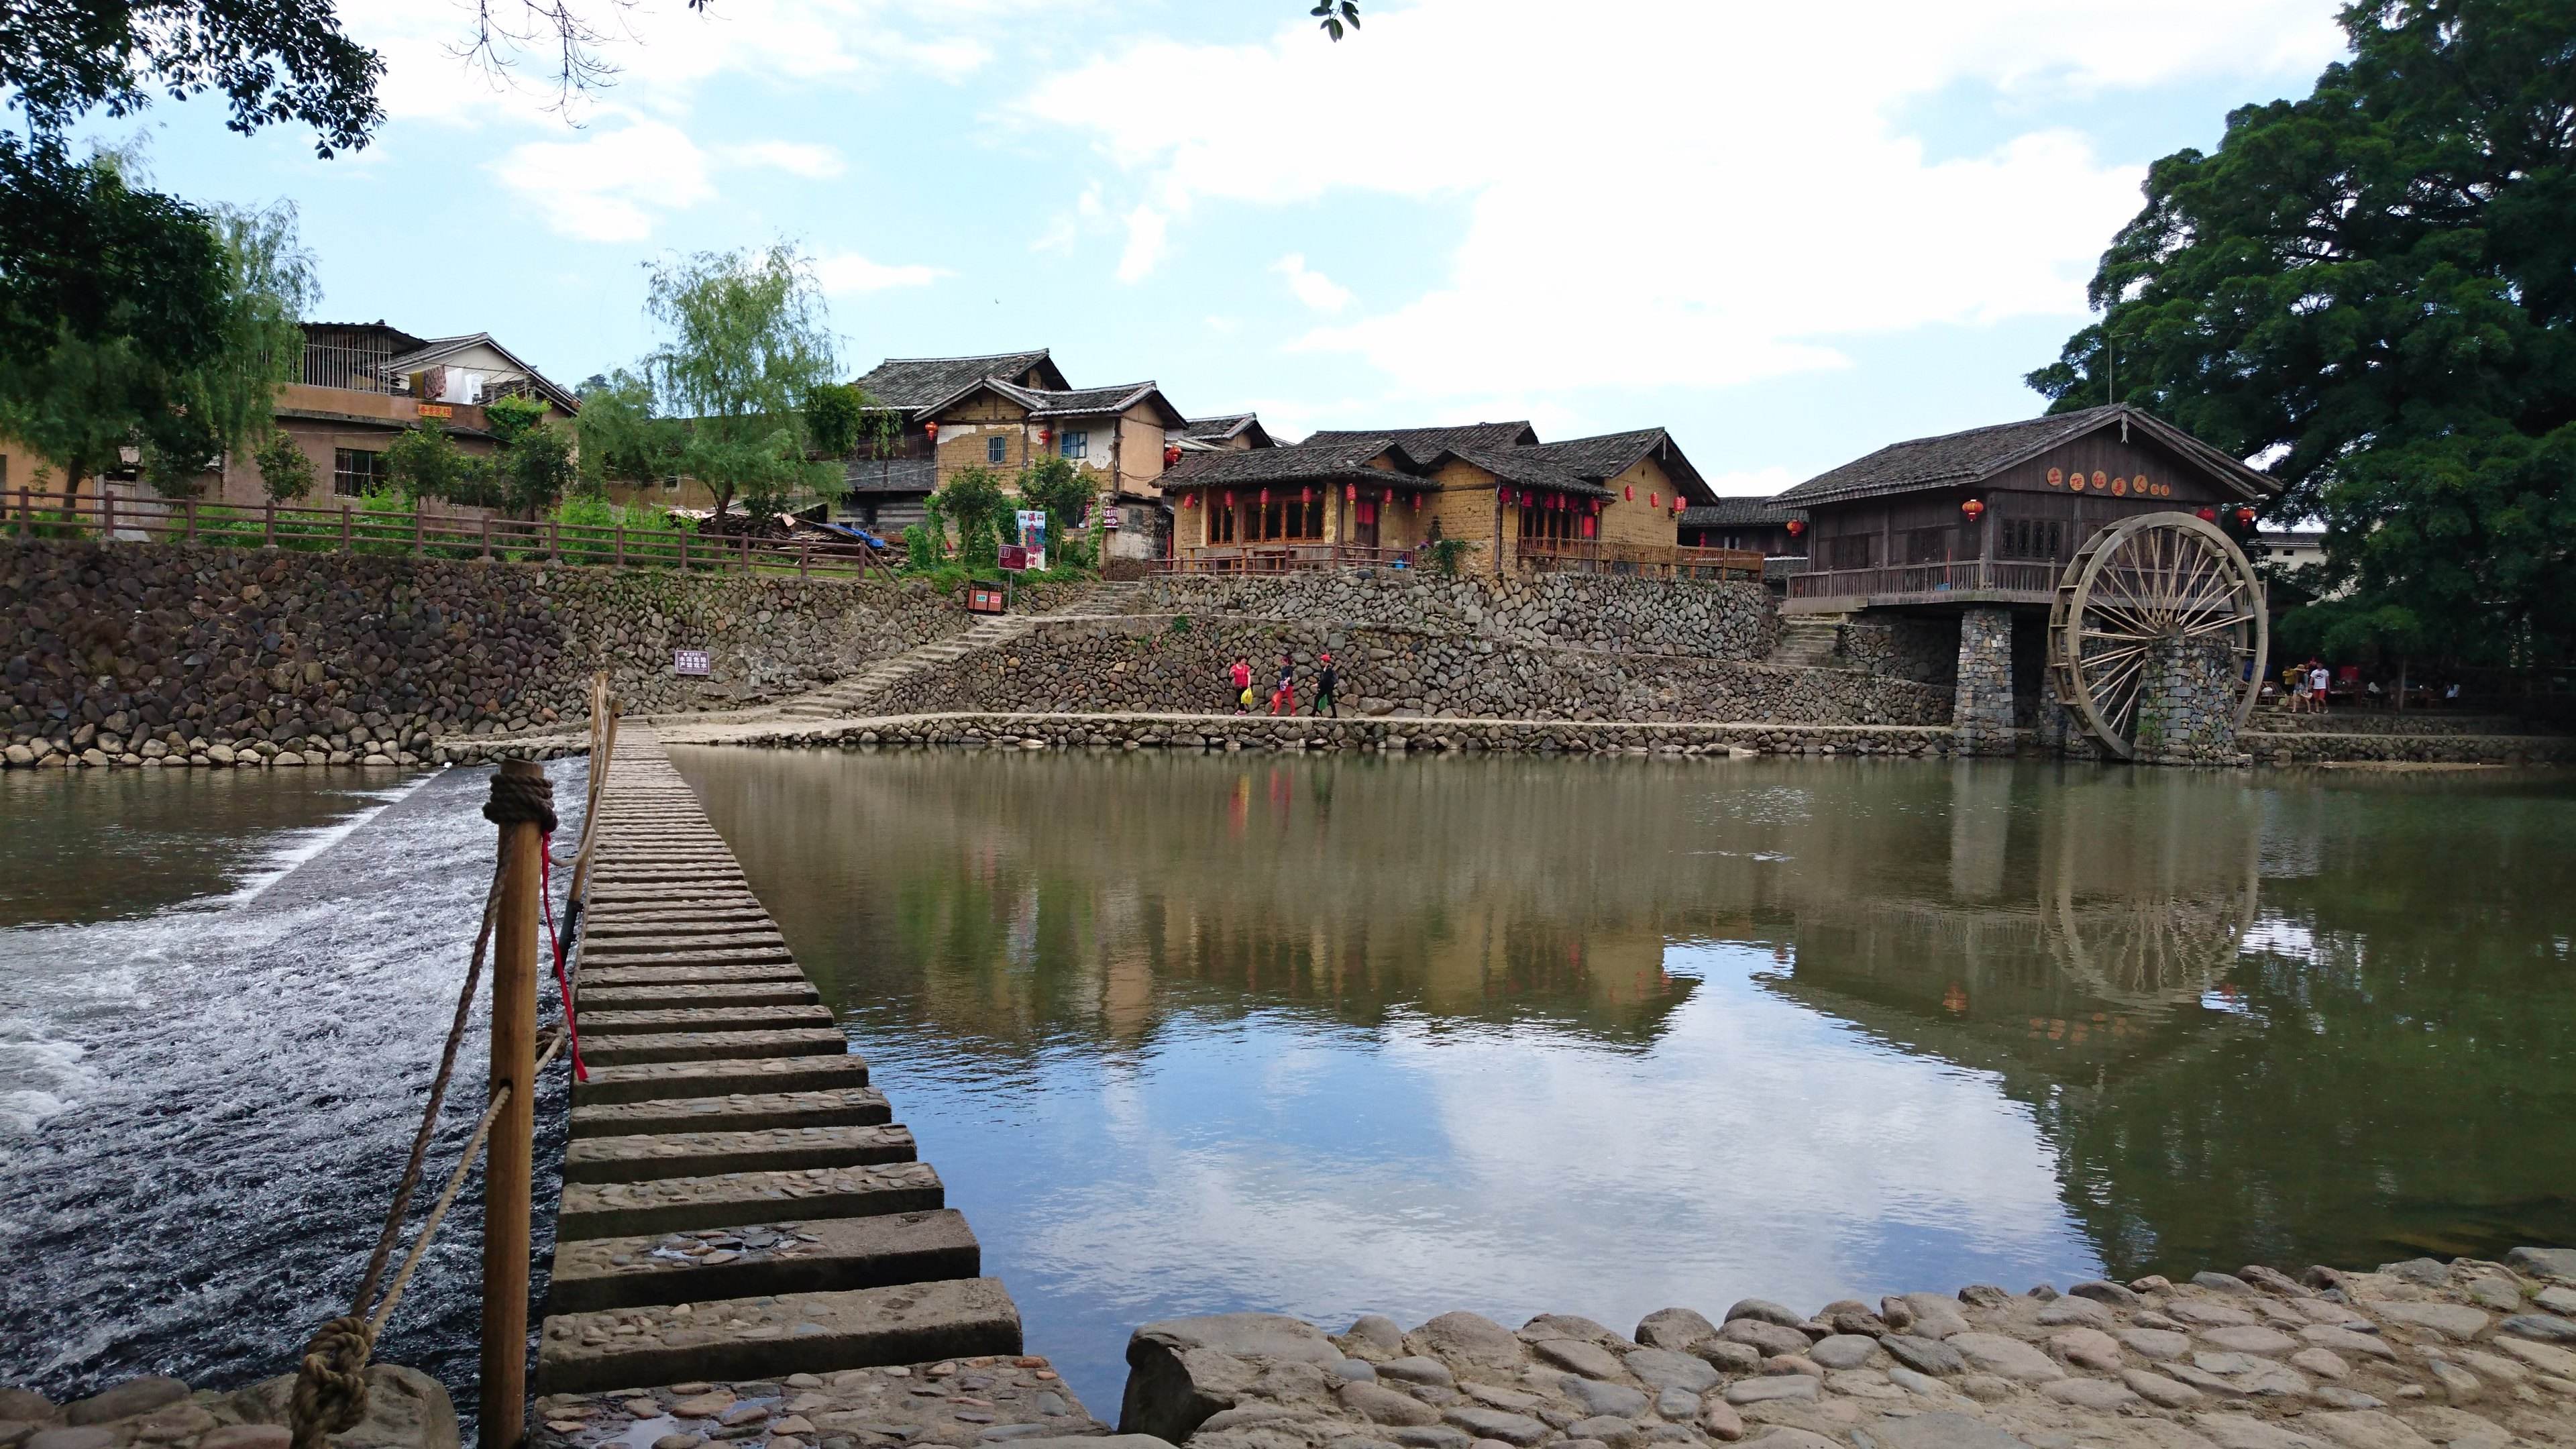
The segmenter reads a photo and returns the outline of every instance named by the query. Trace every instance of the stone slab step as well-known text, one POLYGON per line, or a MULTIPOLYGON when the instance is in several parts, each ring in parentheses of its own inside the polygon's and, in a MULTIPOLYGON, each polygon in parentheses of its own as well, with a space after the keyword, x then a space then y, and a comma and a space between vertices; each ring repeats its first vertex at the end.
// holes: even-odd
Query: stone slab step
POLYGON ((536 1388, 544 1394, 710 1379, 774 1382, 790 1373, 827 1374, 841 1370, 966 1356, 1019 1354, 1022 1340, 1019 1314, 999 1279, 969 1278, 828 1293, 804 1293, 699 1302, 684 1316, 672 1308, 616 1309, 548 1316, 541 1331, 536 1388))
POLYGON ((605 1066, 705 1060, 836 1055, 848 1052, 848 1040, 834 1027, 767 1030, 722 1030, 609 1035, 585 1043, 583 1054, 586 1065, 605 1066))
POLYGON ((783 956, 745 961, 724 959, 670 963, 652 966, 611 966, 594 964, 585 955, 579 977, 579 985, 619 987, 633 986, 714 985, 742 982, 798 982, 806 979, 792 960, 783 956))
POLYGON ((570 1136, 575 1139, 632 1134, 876 1125, 891 1122, 890 1106, 881 1091, 867 1087, 846 1087, 822 1090, 748 1092, 690 1098, 662 1098, 575 1106, 570 1115, 570 1136))
POLYGON ((566 1146, 563 1181, 593 1183, 646 1181, 659 1178, 858 1165, 917 1160, 917 1146, 908 1128, 896 1123, 860 1126, 797 1126, 755 1130, 654 1132, 634 1135, 581 1137, 566 1146))
POLYGON ((732 1004, 633 1010, 595 1009, 595 1004, 584 1004, 579 1013, 579 1027, 585 1039, 679 1032, 708 1033, 742 1031, 771 1031, 802 1028, 832 1028, 836 1019, 829 1008, 818 1004, 774 1005, 732 1004))
POLYGON ((587 1240, 562 1244, 555 1255, 547 1306, 550 1313, 858 1289, 976 1277, 980 1272, 980 1247, 961 1213, 944 1209, 868 1218, 754 1224, 715 1243, 680 1234, 587 1240))
POLYGON ((930 1163, 898 1162, 604 1183, 566 1183, 560 1194, 557 1225, 558 1241, 729 1227, 771 1220, 790 1213, 802 1218, 850 1218, 943 1208, 944 1187, 930 1163))
POLYGON ((601 986, 586 979, 577 986, 576 1001, 581 1011, 643 1011, 727 1006, 738 1007, 809 1004, 820 1001, 816 988, 801 978, 685 985, 601 986))
POLYGON ((717 1059, 594 1067, 586 1080, 574 1084, 575 1100, 578 1105, 629 1103, 675 1098, 722 1096, 743 1093, 826 1091, 869 1085, 866 1061, 857 1055, 814 1055, 743 1059, 717 1059))
POLYGON ((783 947, 785 943, 782 935, 773 928, 761 930, 733 930, 676 937, 632 937, 596 938, 585 943, 585 953, 594 959, 660 956, 783 947))

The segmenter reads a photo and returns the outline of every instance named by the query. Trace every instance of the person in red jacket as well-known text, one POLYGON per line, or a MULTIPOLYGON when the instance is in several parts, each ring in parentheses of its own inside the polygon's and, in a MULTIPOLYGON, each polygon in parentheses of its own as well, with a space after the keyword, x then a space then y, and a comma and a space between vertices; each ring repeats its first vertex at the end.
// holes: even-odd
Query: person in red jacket
POLYGON ((1230 670, 1236 714, 1249 713, 1252 672, 1247 656, 1238 656, 1230 670))

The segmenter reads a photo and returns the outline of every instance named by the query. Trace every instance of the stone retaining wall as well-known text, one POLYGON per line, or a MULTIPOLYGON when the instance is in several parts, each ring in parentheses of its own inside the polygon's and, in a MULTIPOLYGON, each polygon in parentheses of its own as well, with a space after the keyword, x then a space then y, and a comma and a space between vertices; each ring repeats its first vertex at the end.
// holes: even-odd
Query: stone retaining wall
POLYGON ((729 708, 826 683, 887 655, 963 631, 971 621, 959 601, 916 582, 772 578, 155 544, 7 542, 0 546, 0 706, 6 717, 6 763, 182 764, 418 762, 437 737, 536 728, 582 710, 588 672, 605 665, 629 714, 729 708), (682 646, 708 650, 712 673, 704 679, 674 677, 671 653, 682 646))
POLYGON ((1892 616, 1881 618, 1857 618, 1841 626, 1837 656, 1847 668, 1948 688, 1955 682, 1959 648, 1958 624, 1953 619, 1892 616))
POLYGON ((1556 648, 1390 627, 1273 622, 1229 616, 1139 617, 1040 623, 1032 632, 906 679, 872 702, 875 712, 893 714, 967 710, 1058 712, 1206 712, 1231 706, 1227 667, 1240 654, 1253 662, 1256 707, 1264 707, 1283 651, 1294 657, 1300 705, 1311 704, 1318 655, 1329 650, 1338 662, 1343 713, 1533 719, 1931 725, 1948 722, 1949 693, 1906 681, 1845 671, 1787 668, 1702 657, 1556 648))
POLYGON ((1157 613, 1234 615, 1311 624, 1368 624, 1528 645, 1750 661, 1769 655, 1781 629, 1773 600, 1761 583, 1651 579, 1566 573, 1495 577, 1387 568, 1269 575, 1156 575, 1140 590, 1140 610, 1157 613))
POLYGON ((2486 735, 2513 736, 2555 733, 2543 724, 2502 714, 2455 713, 2437 709, 2360 709, 2341 706, 2328 715, 2294 714, 2279 708, 2258 708, 2248 720, 2246 729, 2271 734, 2392 735, 2486 735))
POLYGON ((2259 763, 2283 765, 2382 761, 2469 764, 2576 763, 2576 739, 2557 735, 2432 735, 2285 733, 2248 731, 2237 735, 2237 746, 2259 763))
POLYGON ((2483 1449, 2570 1443, 2576 1428, 2576 1250, 2524 1248, 2500 1263, 2419 1259, 2360 1274, 2310 1267, 2296 1279, 2270 1268, 2047 1287, 2016 1294, 1994 1285, 1843 1299, 1806 1313, 1766 1299, 1739 1300, 1717 1321, 1685 1307, 1651 1312, 1628 1335, 1574 1314, 1541 1314, 1516 1331, 1472 1312, 1448 1312, 1412 1328, 1366 1313, 1338 1335, 1281 1314, 1239 1313, 1147 1323, 1131 1336, 1120 1429, 1196 1449, 1705 1449, 1734 1441, 1776 1449, 2483 1449))

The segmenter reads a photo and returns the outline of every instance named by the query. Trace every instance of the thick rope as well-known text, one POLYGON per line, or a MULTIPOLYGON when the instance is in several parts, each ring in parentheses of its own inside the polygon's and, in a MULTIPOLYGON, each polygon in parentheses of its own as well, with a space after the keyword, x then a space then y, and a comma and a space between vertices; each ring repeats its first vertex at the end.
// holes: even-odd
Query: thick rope
POLYGON ((553 785, 543 774, 521 776, 496 773, 491 781, 491 796, 481 811, 485 818, 495 824, 536 823, 542 834, 552 835, 558 823, 553 807, 553 785))

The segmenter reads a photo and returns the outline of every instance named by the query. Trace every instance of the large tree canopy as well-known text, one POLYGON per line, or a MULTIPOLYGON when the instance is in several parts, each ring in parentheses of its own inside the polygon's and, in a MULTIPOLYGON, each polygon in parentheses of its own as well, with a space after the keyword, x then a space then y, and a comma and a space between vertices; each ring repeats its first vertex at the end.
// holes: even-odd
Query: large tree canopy
POLYGON ((2324 71, 2311 97, 2237 109, 2216 152, 2182 151, 2151 166, 2144 209, 2115 237, 2090 287, 2103 319, 2069 339, 2058 362, 2028 378, 2062 410, 2120 398, 2173 419, 2207 441, 2262 463, 2287 486, 2273 518, 2329 521, 2329 582, 2350 590, 2327 610, 2339 642, 2527 662, 2565 658, 2576 641, 2576 227, 2576 8, 2562 0, 2406 0, 2350 6, 2342 16, 2354 55, 2324 71))

